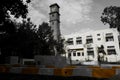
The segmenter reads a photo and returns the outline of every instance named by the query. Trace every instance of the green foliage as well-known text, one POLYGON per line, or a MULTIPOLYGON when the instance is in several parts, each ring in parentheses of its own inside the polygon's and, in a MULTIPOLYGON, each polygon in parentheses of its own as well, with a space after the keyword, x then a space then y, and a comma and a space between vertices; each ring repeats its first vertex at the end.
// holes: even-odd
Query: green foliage
POLYGON ((34 56, 34 54, 47 55, 55 55, 55 48, 54 50, 55 46, 59 54, 64 53, 63 46, 63 41, 61 38, 60 42, 55 41, 53 37, 53 32, 50 27, 47 22, 46 24, 45 22, 41 24, 37 30, 35 25, 31 22, 29 18, 27 19, 26 19, 28 11, 28 7, 27 4, 30 3, 30 0, 26 0, 26 2, 23 2, 23 0, 1 0, 0 3, 0 32, 4 32, 1 34, 0 35, 0 49, 2 54, 0 58, 1 59, 0 61, 3 60, 3 57, 10 56, 18 56, 26 58, 33 58, 34 56), (17 20, 17 18, 22 17, 23 19, 22 23, 17 23, 16 21, 12 21, 10 18, 11 13, 17 20))
POLYGON ((23 20, 23 23, 18 24, 18 28, 16 34, 16 42, 17 40, 16 45, 17 49, 17 53, 21 53, 19 54, 23 57, 29 58, 33 58, 34 49, 36 44, 37 37, 36 30, 36 26, 29 20, 31 19, 26 19, 28 20, 23 20))
POLYGON ((106 7, 103 11, 101 18, 101 21, 105 24, 109 24, 110 26, 110 28, 117 28, 119 32, 120 30, 120 26, 119 28, 120 24, 120 7, 112 6, 108 7, 106 7))
POLYGON ((24 21, 21 23, 12 22, 11 24, 16 27, 14 32, 11 33, 13 34, 5 34, 1 36, 0 43, 1 44, 0 47, 2 51, 2 55, 9 56, 17 56, 15 55, 22 57, 30 58, 33 57, 34 47, 35 43, 36 44, 35 40, 37 39, 37 35, 35 31, 36 29, 35 30, 35 25, 33 25, 31 21, 30 20, 30 19, 26 20, 22 20, 24 21))
POLYGON ((56 46, 56 42, 53 38, 53 34, 52 36, 53 30, 52 32, 50 25, 49 27, 48 23, 43 22, 41 25, 40 24, 37 32, 38 38, 38 46, 37 44, 38 49, 37 47, 38 50, 35 50, 38 52, 35 54, 46 55, 54 55, 55 54, 54 49, 55 44, 56 46))
POLYGON ((58 54, 65 54, 64 45, 64 39, 62 38, 61 37, 59 43, 58 41, 56 46, 57 48, 58 54))
POLYGON ((7 24, 9 24, 8 20, 10 20, 9 17, 10 19, 10 15, 14 15, 15 18, 20 18, 18 17, 26 18, 28 12, 28 8, 27 3, 31 2, 29 1, 31 0, 26 0, 26 2, 23 2, 23 0, 0 0, 0 25, 1 23, 0 27, 0 31, 8 32, 5 30, 9 28, 7 24))
POLYGON ((28 3, 30 3, 30 0, 27 0, 23 2, 23 0, 0 0, 0 34, 1 32, 0 37, 0 48, 2 55, 0 57, 1 60, 0 61, 3 61, 4 63, 4 57, 14 55, 21 55, 22 51, 24 51, 24 53, 22 55, 26 52, 29 54, 31 53, 29 53, 31 50, 32 52, 32 46, 31 48, 32 41, 29 40, 34 38, 30 38, 31 36, 29 35, 33 34, 31 32, 31 28, 27 28, 31 26, 29 25, 30 26, 26 25, 31 23, 27 22, 29 21, 24 22, 18 25, 18 23, 15 23, 17 22, 11 20, 10 17, 12 15, 15 17, 13 18, 17 18, 21 17, 25 19, 27 17, 28 9, 28 3), (25 24, 23 23, 25 23, 27 30, 22 30, 22 27, 21 26, 25 24), (28 48, 27 47, 27 50, 25 46, 26 44, 30 44, 26 46, 30 47, 28 48), (29 51, 28 53, 28 49, 30 50, 29 51), (28 37, 25 37, 26 36, 28 37))
MULTIPOLYGON (((9 15, 8 11, 10 11, 10 12, 13 16, 14 14, 16 18, 17 18, 21 16, 24 18, 26 18, 26 16, 28 12, 27 8, 27 4, 23 3, 23 0, 0 0, 0 15, 3 15, 1 17, 1 21, 0 22, 4 20, 4 19, 9 17, 9 15)), ((26 3, 29 3, 30 1, 31 0, 26 0, 26 3)))
POLYGON ((62 54, 65 53, 64 48, 63 50, 64 46, 63 43, 64 39, 61 38, 60 41, 58 41, 54 40, 53 35, 53 30, 52 32, 50 25, 49 27, 48 23, 43 22, 41 25, 40 24, 37 32, 38 38, 38 44, 36 50, 37 48, 36 52, 37 50, 36 54, 43 55, 55 55, 55 49, 56 49, 58 54, 62 54))

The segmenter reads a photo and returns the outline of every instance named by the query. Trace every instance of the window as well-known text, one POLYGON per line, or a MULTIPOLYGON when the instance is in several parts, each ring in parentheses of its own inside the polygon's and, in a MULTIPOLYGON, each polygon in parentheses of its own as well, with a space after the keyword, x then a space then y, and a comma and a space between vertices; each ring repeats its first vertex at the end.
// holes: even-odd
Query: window
POLYGON ((77 56, 80 56, 80 52, 79 53, 78 51, 77 56))
POLYGON ((76 39, 81 40, 81 37, 77 37, 76 39))
POLYGON ((86 38, 86 42, 87 44, 92 43, 93 43, 93 41, 92 36, 87 36, 86 38))
POLYGON ((76 53, 74 51, 73 56, 76 56, 76 53))
POLYGON ((82 56, 84 56, 84 52, 82 52, 82 56))
POLYGON ((67 41, 68 46, 69 45, 73 45, 73 38, 69 38, 67 41))
POLYGON ((93 48, 87 48, 87 52, 89 56, 90 55, 94 56, 94 53, 93 48))
POLYGON ((116 53, 115 49, 109 49, 107 50, 108 54, 109 55, 116 54, 116 53))
POLYGON ((93 51, 93 50, 92 46, 91 48, 87 48, 88 51, 93 51))
POLYGON ((88 55, 90 55, 94 56, 94 51, 87 51, 88 55))
POLYGON ((71 53, 68 53, 68 57, 71 57, 71 53))
POLYGON ((92 43, 93 43, 93 39, 87 39, 86 42, 87 44, 92 43))
POLYGON ((86 37, 88 38, 92 38, 92 36, 90 35, 88 36, 86 37))
POLYGON ((107 46, 108 50, 107 48, 108 55, 115 54, 116 54, 115 47, 116 46, 107 46))
POLYGON ((54 17, 54 14, 52 14, 52 17, 54 17))
POLYGON ((82 44, 82 38, 81 37, 77 37, 76 40, 76 44, 82 44))
POLYGON ((106 36, 106 42, 110 41, 114 41, 113 34, 111 33, 107 33, 106 36))
POLYGON ((113 36, 109 36, 111 37, 106 37, 106 42, 113 41, 114 41, 114 40, 113 36))
POLYGON ((100 36, 100 34, 97 34, 97 36, 100 36))
POLYGON ((101 39, 102 38, 98 38, 99 42, 101 39))
POLYGON ((116 48, 113 46, 107 46, 107 48, 116 48))
POLYGON ((111 33, 106 33, 107 38, 109 36, 113 36, 113 34, 111 33))

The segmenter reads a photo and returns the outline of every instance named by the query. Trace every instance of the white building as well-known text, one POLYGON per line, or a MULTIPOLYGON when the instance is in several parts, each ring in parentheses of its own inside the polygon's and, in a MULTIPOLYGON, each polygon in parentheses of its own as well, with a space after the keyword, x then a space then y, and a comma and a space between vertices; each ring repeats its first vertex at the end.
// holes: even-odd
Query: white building
POLYGON ((115 62, 120 61, 120 49, 119 42, 118 38, 119 40, 119 35, 118 31, 114 28, 115 29, 108 29, 100 30, 84 33, 80 34, 82 33, 79 33, 75 34, 67 35, 65 37, 66 46, 65 44, 66 52, 66 56, 69 60, 71 57, 72 62, 74 63, 78 63, 83 62, 88 60, 93 61, 98 61, 98 56, 104 57, 102 58, 104 61, 111 62, 115 62))

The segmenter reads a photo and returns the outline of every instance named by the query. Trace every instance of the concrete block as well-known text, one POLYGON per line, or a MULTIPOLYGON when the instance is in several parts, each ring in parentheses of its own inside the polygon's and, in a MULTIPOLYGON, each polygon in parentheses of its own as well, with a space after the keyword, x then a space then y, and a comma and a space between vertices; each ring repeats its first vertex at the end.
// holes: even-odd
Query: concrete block
POLYGON ((88 68, 88 66, 76 66, 77 69, 82 68, 88 68))
POLYGON ((17 56, 9 56, 5 58, 6 65, 7 64, 19 64, 18 61, 19 61, 19 57, 17 56))
POLYGON ((45 56, 37 55, 33 58, 35 58, 35 63, 36 61, 37 65, 55 65, 55 56, 45 56))
POLYGON ((66 58, 64 57, 62 57, 58 55, 55 57, 55 67, 60 68, 62 68, 66 66, 67 65, 66 58))
POLYGON ((43 75, 54 75, 54 69, 52 68, 41 68, 40 67, 39 72, 38 74, 43 75))
POLYGON ((12 67, 10 70, 11 73, 21 73, 22 71, 22 67, 12 67))
POLYGON ((18 56, 11 56, 10 59, 10 64, 18 64, 18 60, 19 60, 18 56))
POLYGON ((35 67, 26 67, 22 69, 22 73, 25 74, 38 74, 39 70, 39 68, 35 67))
POLYGON ((112 69, 112 66, 101 66, 101 68, 112 69))
POLYGON ((120 69, 116 69, 116 75, 119 74, 120 74, 120 69))
POLYGON ((37 55, 33 58, 35 58, 35 61, 37 64, 38 65, 53 66, 61 68, 64 67, 67 63, 66 62, 66 58, 64 57, 59 56, 61 55, 53 56, 45 56, 37 55))
POLYGON ((57 68, 55 69, 54 70, 54 75, 57 76, 72 76, 73 70, 73 68, 57 68))
POLYGON ((43 68, 47 67, 44 65, 36 65, 36 67, 43 68))
POLYGON ((73 76, 87 76, 91 77, 92 75, 92 69, 86 68, 75 68, 77 69, 73 69, 73 76))
POLYGON ((92 75, 93 77, 102 78, 109 78, 115 75, 116 72, 115 69, 102 68, 94 68, 92 71, 92 75))

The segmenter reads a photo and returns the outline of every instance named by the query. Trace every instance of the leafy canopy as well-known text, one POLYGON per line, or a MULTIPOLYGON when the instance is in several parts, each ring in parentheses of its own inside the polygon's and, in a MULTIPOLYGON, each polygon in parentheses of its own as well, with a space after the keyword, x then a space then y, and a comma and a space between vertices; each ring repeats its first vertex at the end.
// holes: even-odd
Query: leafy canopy
POLYGON ((49 23, 43 22, 41 25, 40 24, 37 32, 38 38, 38 54, 43 55, 54 55, 55 54, 54 49, 55 44, 56 46, 56 42, 53 37, 53 31, 52 31, 50 26, 47 24, 49 23))
POLYGON ((101 18, 101 21, 105 24, 109 24, 110 28, 117 28, 119 32, 120 30, 120 7, 112 6, 108 6, 110 7, 106 7, 103 11, 101 18))
POLYGON ((0 31, 8 32, 5 30, 9 28, 8 26, 10 26, 6 24, 10 24, 9 20, 10 22, 10 16, 12 15, 16 18, 23 17, 21 18, 26 18, 28 11, 28 5, 27 4, 31 1, 29 0, 24 1, 26 0, 0 0, 0 31))
POLYGON ((31 2, 29 1, 31 0, 26 0, 26 2, 23 2, 23 0, 0 0, 0 18, 1 22, 0 20, 1 23, 4 19, 9 18, 9 12, 8 11, 10 11, 10 13, 16 17, 17 18, 21 16, 24 18, 26 18, 26 16, 28 12, 27 7, 27 3, 31 2))

